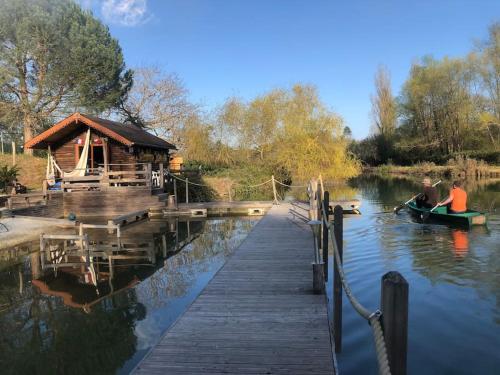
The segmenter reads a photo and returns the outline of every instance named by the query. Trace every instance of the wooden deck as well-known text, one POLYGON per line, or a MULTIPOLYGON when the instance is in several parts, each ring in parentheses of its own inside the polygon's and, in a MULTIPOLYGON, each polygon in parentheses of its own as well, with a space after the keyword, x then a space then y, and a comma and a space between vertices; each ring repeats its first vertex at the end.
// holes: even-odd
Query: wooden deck
POLYGON ((311 231, 290 221, 289 204, 275 206, 263 217, 227 262, 188 309, 166 333, 158 344, 134 370, 133 374, 228 374, 334 374, 334 368, 325 296, 312 294, 312 277, 313 243, 311 231))

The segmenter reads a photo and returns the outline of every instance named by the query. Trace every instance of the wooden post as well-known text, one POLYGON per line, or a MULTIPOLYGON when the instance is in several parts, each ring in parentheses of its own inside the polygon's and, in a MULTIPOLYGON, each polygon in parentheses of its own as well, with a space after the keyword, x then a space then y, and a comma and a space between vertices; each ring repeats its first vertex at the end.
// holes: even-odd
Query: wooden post
POLYGON ((228 188, 228 192, 229 202, 232 202, 231 190, 231 186, 229 182, 228 188))
MULTIPOLYGON (((321 188, 322 187, 318 186, 318 190, 316 195, 317 205, 317 214, 318 220, 321 220, 322 218, 321 206, 322 204, 322 195, 321 188)), ((319 247, 320 248, 322 247, 320 238, 318 243, 319 247)), ((321 238, 321 235, 320 236, 321 238)))
MULTIPOLYGON (((342 333, 342 286, 338 270, 338 266, 334 259, 334 271, 333 294, 333 300, 334 330, 335 352, 340 353, 341 351, 342 339, 341 341, 342 333)), ((343 262, 343 210, 340 205, 336 205, 334 209, 334 231, 335 239, 341 262, 343 262)))
POLYGON ((11 210, 13 205, 12 202, 12 198, 10 197, 8 198, 7 199, 7 207, 10 211, 11 210))
POLYGON ((319 182, 321 190, 321 199, 323 199, 323 195, 325 191, 324 189, 323 178, 322 180, 322 176, 320 173, 319 178, 319 182))
POLYGON ((146 186, 151 187, 152 187, 152 164, 150 163, 149 162, 146 166, 146 172, 147 170, 146 179, 146 186))
MULTIPOLYGON (((328 267, 329 233, 328 226, 322 222, 323 230, 323 243, 322 247, 323 251, 324 275, 325 281, 328 281, 328 267)), ((325 209, 325 219, 328 224, 329 220, 329 191, 324 192, 323 206, 325 209)))
POLYGON ((405 375, 407 367, 407 346, 408 324, 408 303, 409 287, 407 282, 401 274, 392 270, 381 277, 381 298, 382 324, 391 374, 396 375, 405 375))
POLYGON ((167 256, 167 247, 166 234, 162 234, 162 253, 164 258, 168 257, 167 256))
POLYGON ((317 203, 316 199, 318 187, 318 181, 314 178, 310 180, 308 191, 309 194, 310 208, 309 216, 310 220, 316 220, 318 219, 317 214, 317 203))
POLYGON ((102 139, 103 143, 102 149, 103 147, 104 170, 103 175, 107 175, 108 169, 108 163, 109 165, 108 156, 108 147, 107 138, 104 138, 102 139))
POLYGON ((323 262, 318 262, 320 263, 314 263, 312 264, 313 268, 313 290, 315 294, 319 294, 323 293, 325 289, 324 278, 324 269, 323 262))
POLYGON ((177 178, 173 177, 173 186, 174 192, 175 204, 176 208, 178 203, 177 186, 176 179, 177 178))
POLYGON ((13 166, 16 165, 16 145, 14 141, 13 140, 11 144, 12 150, 12 164, 13 166))
POLYGON ((185 182, 185 187, 186 203, 189 203, 189 182, 187 176, 185 182))
POLYGON ((34 252, 30 254, 30 262, 32 278, 34 279, 38 279, 42 276, 41 265, 40 261, 41 261, 40 257, 42 256, 42 253, 40 253, 34 252))
POLYGON ((277 198, 277 193, 275 181, 274 175, 272 175, 272 183, 273 193, 274 199, 273 204, 278 205, 279 205, 279 202, 277 198))
POLYGON ((163 163, 160 163, 159 166, 159 171, 160 185, 159 185, 163 192, 164 186, 164 168, 163 163))
POLYGON ((1 151, 2 156, 4 153, 4 144, 3 131, 0 131, 0 135, 1 151))

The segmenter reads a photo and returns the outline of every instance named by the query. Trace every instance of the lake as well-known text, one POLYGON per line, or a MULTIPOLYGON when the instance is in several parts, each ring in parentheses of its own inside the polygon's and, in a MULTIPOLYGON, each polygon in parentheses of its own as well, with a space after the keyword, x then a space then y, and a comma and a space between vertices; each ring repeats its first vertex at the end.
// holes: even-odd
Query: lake
MULTIPOLYGON (((258 219, 248 218, 209 219, 202 221, 152 220, 131 225, 123 230, 122 242, 152 253, 151 259, 117 261, 111 268, 107 262, 94 264, 94 272, 83 269, 45 271, 41 278, 32 279, 40 273, 36 242, 0 252, 0 372, 8 374, 127 374, 143 357, 193 301, 253 227, 258 219)), ((361 176, 331 195, 362 199, 361 215, 346 215, 344 221, 344 263, 346 275, 357 298, 371 310, 379 309, 380 277, 388 271, 397 270, 406 278, 410 287, 408 365, 410 373, 439 374, 497 374, 500 363, 500 217, 497 212, 500 182, 471 182, 466 185, 471 207, 490 211, 488 226, 468 230, 429 223, 419 224, 405 210, 395 216, 391 209, 420 190, 420 183, 406 179, 361 176)), ((344 297, 343 306, 343 351, 337 356, 341 374, 377 374, 377 365, 371 332, 366 322, 357 315, 344 297)), ((113 241, 116 235, 97 230, 89 233, 91 241, 113 241)), ((443 198, 449 185, 448 181, 439 185, 443 198)), ((327 291, 331 298, 332 264, 327 291)))
MULTIPOLYGON (((159 220, 134 224, 122 230, 122 240, 125 246, 133 244, 138 247, 153 249, 157 255, 152 265, 144 260, 115 262, 112 270, 105 264, 95 264, 94 274, 78 269, 58 270, 57 275, 49 269, 41 279, 32 280, 32 274, 36 272, 38 252, 28 254, 40 247, 36 244, 28 244, 1 252, 0 273, 0 374, 128 374, 153 345, 158 342, 162 334, 188 307, 256 223, 256 218, 224 218, 186 222, 159 220), (165 239, 166 249, 162 248, 165 239)), ((106 238, 112 241, 115 236, 97 230, 90 234, 90 240, 106 238)))
MULTIPOLYGON (((392 213, 393 208, 419 192, 420 184, 406 179, 363 176, 351 181, 349 185, 362 201, 362 215, 344 217, 344 265, 347 278, 354 293, 363 305, 373 311, 380 306, 380 279, 383 274, 392 270, 399 271, 409 283, 409 304, 408 363, 409 373, 436 374, 497 374, 500 366, 500 215, 496 212, 500 196, 500 182, 469 182, 465 187, 469 194, 469 207, 491 211, 487 227, 474 227, 468 230, 430 223, 420 224, 404 210, 398 216, 392 213)), ((343 350, 337 357, 341 374, 377 374, 376 359, 371 331, 364 320, 356 314, 344 295, 343 306, 343 350)), ((441 199, 445 198, 450 182, 440 184, 441 199)), ((328 291, 331 297, 332 280, 328 291)))

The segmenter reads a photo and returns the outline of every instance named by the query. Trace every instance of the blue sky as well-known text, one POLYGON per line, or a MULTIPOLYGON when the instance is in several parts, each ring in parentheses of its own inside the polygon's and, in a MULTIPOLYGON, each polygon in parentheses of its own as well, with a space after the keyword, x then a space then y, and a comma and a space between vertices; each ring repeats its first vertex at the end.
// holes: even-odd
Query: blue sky
POLYGON ((376 0, 370 1, 220 0, 79 0, 85 7, 89 8, 110 27, 111 33, 120 41, 128 67, 154 65, 168 72, 176 72, 183 80, 190 91, 192 100, 202 104, 208 110, 234 95, 248 99, 276 87, 287 87, 298 81, 316 86, 324 103, 343 117, 357 139, 368 136, 370 128, 370 96, 373 91, 373 76, 379 64, 385 65, 391 73, 394 94, 398 94, 413 61, 425 55, 432 55, 438 58, 445 56, 462 56, 470 51, 475 40, 485 39, 489 24, 500 19, 500 0, 376 0))

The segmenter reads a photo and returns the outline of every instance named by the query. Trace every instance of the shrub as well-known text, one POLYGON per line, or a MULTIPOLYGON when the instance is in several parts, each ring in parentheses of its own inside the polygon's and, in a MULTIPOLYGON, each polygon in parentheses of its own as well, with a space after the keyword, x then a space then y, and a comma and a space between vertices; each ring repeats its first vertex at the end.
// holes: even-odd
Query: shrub
POLYGON ((9 167, 8 165, 3 165, 1 166, 0 167, 0 190, 6 193, 7 193, 7 189, 10 184, 16 179, 19 172, 19 168, 16 166, 9 167))

